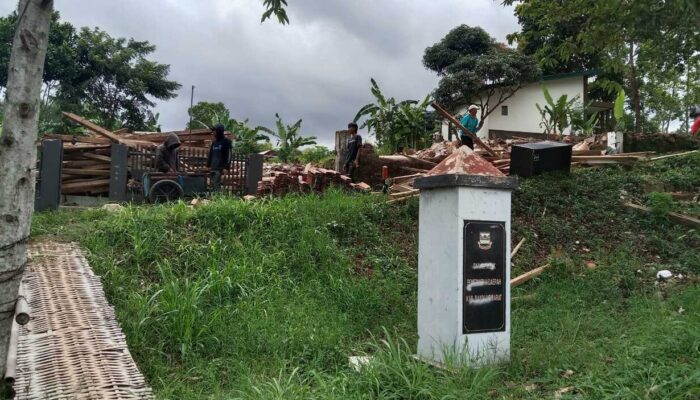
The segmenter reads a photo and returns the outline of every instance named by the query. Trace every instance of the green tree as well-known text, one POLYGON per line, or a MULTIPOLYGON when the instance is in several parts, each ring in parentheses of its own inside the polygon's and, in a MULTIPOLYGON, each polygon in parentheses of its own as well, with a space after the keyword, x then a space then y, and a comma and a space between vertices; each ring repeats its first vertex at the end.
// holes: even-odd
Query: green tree
POLYGON ((440 78, 439 86, 434 93, 435 99, 450 109, 454 109, 473 102, 480 106, 480 128, 487 116, 516 93, 524 85, 538 80, 541 76, 541 72, 534 57, 524 55, 497 42, 481 28, 462 25, 453 29, 439 42, 425 50, 423 61, 425 67, 437 73, 440 78))
POLYGON ((401 147, 409 147, 418 148, 430 143, 430 135, 436 124, 436 120, 433 113, 426 113, 426 109, 430 103, 429 95, 420 103, 414 100, 406 100, 398 102, 393 97, 387 98, 383 93, 375 80, 371 79, 371 92, 375 99, 375 103, 370 103, 360 108, 353 120, 357 122, 366 117, 361 126, 374 134, 381 149, 386 152, 396 152, 401 147))
POLYGON ((652 82, 653 70, 659 71, 680 68, 685 77, 684 99, 686 93, 692 93, 692 70, 697 71, 697 57, 700 40, 697 23, 698 11, 692 1, 682 0, 659 1, 655 0, 574 0, 568 1, 546 0, 503 0, 504 5, 516 5, 515 10, 522 28, 521 32, 511 35, 509 39, 517 42, 521 51, 535 56, 546 71, 567 72, 583 69, 601 68, 604 72, 591 87, 597 95, 604 95, 606 100, 611 100, 619 90, 622 82, 630 95, 630 107, 634 116, 634 130, 640 133, 645 122, 644 110, 645 94, 658 93, 656 89, 644 90, 644 86, 652 82))
MULTIPOLYGON (((111 129, 116 129, 124 126, 138 130, 145 129, 154 117, 152 110, 155 104, 152 99, 166 100, 175 97, 175 91, 180 87, 178 83, 167 79, 169 66, 146 59, 156 48, 147 42, 115 38, 97 28, 76 30, 70 23, 60 21, 59 13, 53 13, 48 48, 42 80, 42 110, 48 110, 41 118, 41 128, 60 127, 65 123, 56 110, 72 111, 86 116, 111 129)), ((9 50, 18 15, 14 13, 0 20, 0 43, 7 45, 0 46, 0 86, 5 86, 7 78, 7 63, 9 59, 9 50)))
POLYGON ((221 102, 214 103, 208 102, 199 102, 195 105, 187 110, 192 118, 192 123, 191 127, 188 121, 186 128, 187 129, 210 128, 218 124, 222 124, 225 126, 229 123, 230 117, 230 112, 226 106, 221 102))
POLYGON ((300 132, 302 121, 300 118, 294 125, 285 125, 282 121, 281 117, 276 113, 276 130, 272 130, 261 126, 260 130, 278 138, 278 147, 279 145, 278 156, 282 162, 297 161, 300 153, 299 148, 304 146, 316 144, 316 136, 302 137, 300 132))
POLYGON ((253 128, 248 125, 248 120, 240 121, 230 118, 226 128, 237 136, 235 147, 236 151, 245 154, 257 153, 264 150, 264 144, 269 142, 271 138, 259 132, 263 131, 262 127, 258 126, 253 128))
POLYGON ((330 149, 324 146, 318 145, 302 150, 299 158, 300 162, 305 164, 309 163, 316 164, 322 164, 330 160, 334 160, 334 152, 330 149))

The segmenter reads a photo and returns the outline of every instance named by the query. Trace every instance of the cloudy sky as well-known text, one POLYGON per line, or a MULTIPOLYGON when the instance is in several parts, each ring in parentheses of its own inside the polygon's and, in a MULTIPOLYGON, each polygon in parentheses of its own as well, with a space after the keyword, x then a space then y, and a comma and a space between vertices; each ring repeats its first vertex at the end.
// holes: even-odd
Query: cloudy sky
MULTIPOLYGON (((511 9, 500 6, 498 0, 288 0, 291 25, 282 26, 273 21, 261 24, 262 0, 55 0, 55 6, 65 20, 76 26, 98 26, 112 35, 150 41, 158 47, 151 59, 171 65, 171 78, 183 85, 177 98, 157 105, 161 123, 166 130, 185 128, 191 85, 195 85, 195 101, 224 102, 236 119, 249 118, 254 125, 274 126, 274 112, 279 112, 285 122, 291 124, 299 118, 303 119, 302 134, 318 136, 322 144, 333 144, 333 132, 346 126, 361 106, 372 100, 369 90, 371 76, 377 80, 385 94, 401 99, 421 99, 436 86, 437 78, 423 67, 421 61, 424 49, 439 40, 452 28, 460 24, 479 25, 502 42, 506 35, 519 28, 511 9)), ((0 12, 8 14, 17 6, 13 0, 1 0, 0 12)))

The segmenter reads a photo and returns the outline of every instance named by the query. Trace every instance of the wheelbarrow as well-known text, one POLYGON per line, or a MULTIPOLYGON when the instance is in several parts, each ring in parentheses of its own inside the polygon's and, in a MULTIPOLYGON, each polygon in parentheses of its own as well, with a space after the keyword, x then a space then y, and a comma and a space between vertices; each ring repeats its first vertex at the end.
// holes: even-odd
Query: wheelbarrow
POLYGON ((176 201, 183 198, 203 196, 207 194, 207 182, 208 174, 202 173, 168 173, 150 172, 144 174, 142 180, 144 197, 151 203, 162 203, 176 201))

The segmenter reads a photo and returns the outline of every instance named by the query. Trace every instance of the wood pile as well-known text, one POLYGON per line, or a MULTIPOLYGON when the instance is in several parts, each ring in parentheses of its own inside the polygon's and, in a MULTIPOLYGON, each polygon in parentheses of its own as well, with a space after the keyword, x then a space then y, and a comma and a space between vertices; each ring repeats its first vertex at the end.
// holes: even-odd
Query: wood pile
MULTIPOLYGON (((75 114, 64 112, 64 116, 85 129, 84 135, 50 134, 45 134, 41 140, 61 140, 63 144, 62 186, 60 191, 65 195, 75 195, 80 194, 99 195, 107 193, 109 188, 111 161, 111 145, 115 143, 124 144, 133 149, 151 151, 161 144, 169 134, 174 133, 179 137, 182 143, 181 149, 208 149, 213 135, 209 129, 196 129, 191 131, 159 132, 129 132, 125 130, 111 131, 75 114)), ((149 158, 143 161, 149 164, 154 163, 153 156, 143 156, 149 158)), ((231 133, 227 132, 229 139, 234 137, 231 133)))
POLYGON ((343 175, 336 171, 313 166, 309 164, 305 166, 280 164, 266 165, 262 180, 258 183, 257 196, 283 196, 289 193, 322 193, 332 186, 346 188, 351 190, 364 191, 368 191, 372 188, 365 183, 353 183, 350 177, 343 175))
MULTIPOLYGON (((390 187, 390 201, 398 201, 417 196, 418 191, 413 188, 413 181, 428 172, 432 167, 446 158, 459 147, 459 141, 434 143, 429 149, 420 150, 411 155, 407 154, 388 156, 380 156, 379 160, 389 167, 390 171, 396 166, 406 173, 392 179, 392 183, 390 187), (408 160, 413 161, 418 160, 423 162, 418 169, 399 164, 408 160)), ((574 145, 572 151, 572 165, 589 166, 594 166, 614 164, 629 164, 648 159, 655 153, 651 152, 641 152, 617 154, 606 154, 604 139, 605 135, 600 138, 587 138, 574 145)), ((514 137, 510 139, 494 139, 487 142, 492 151, 497 154, 497 158, 491 155, 487 151, 476 146, 474 150, 507 176, 510 172, 510 151, 512 145, 541 141, 537 139, 514 137)))

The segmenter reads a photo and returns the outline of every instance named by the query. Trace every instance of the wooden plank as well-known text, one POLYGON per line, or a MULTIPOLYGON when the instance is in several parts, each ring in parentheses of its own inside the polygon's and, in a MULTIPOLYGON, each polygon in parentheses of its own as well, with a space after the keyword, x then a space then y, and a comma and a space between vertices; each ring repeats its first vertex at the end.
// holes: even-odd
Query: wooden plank
POLYGON ((432 102, 431 105, 437 112, 447 119, 459 129, 467 135, 477 144, 489 154, 494 157, 499 157, 495 151, 481 140, 479 137, 473 134, 469 131, 455 118, 448 112, 444 109, 436 102, 432 102))
POLYGON ((75 145, 68 143, 64 143, 64 152, 74 152, 88 150, 92 150, 109 149, 111 144, 103 144, 105 145, 97 144, 85 144, 79 143, 75 145))
POLYGON ((103 155, 90 153, 82 153, 81 156, 88 159, 102 161, 106 162, 111 163, 111 157, 103 155))
POLYGON ((89 136, 79 135, 50 134, 44 134, 42 139, 54 139, 61 140, 64 142, 72 143, 75 138, 75 143, 105 144, 111 144, 110 140, 106 138, 89 136))
POLYGON ((673 154, 655 157, 654 157, 649 160, 654 161, 668 158, 686 155, 698 152, 700 150, 694 150, 692 151, 691 151, 680 153, 673 154))
POLYGON ((72 113, 68 112, 63 112, 63 115, 72 121, 90 130, 111 140, 116 143, 122 143, 122 139, 117 135, 110 131, 84 118, 72 113))
POLYGON ((68 175, 96 176, 110 176, 110 170, 89 169, 79 168, 81 169, 63 168, 63 172, 68 175))
POLYGON ((602 150, 572 150, 572 156, 599 156, 603 155, 604 151, 602 150))
POLYGON ((521 247, 524 243, 526 239, 524 237, 516 246, 512 251, 511 254, 511 259, 515 256, 521 247))
POLYGON ((631 162, 635 162, 645 158, 644 156, 639 156, 635 155, 631 156, 621 155, 607 155, 603 156, 572 156, 572 161, 620 161, 624 162, 626 161, 631 162))
POLYGON ((515 278, 511 279, 510 283, 511 287, 516 287, 538 276, 543 273, 545 269, 549 267, 549 265, 544 265, 544 266, 536 268, 521 275, 515 278))
POLYGON ((92 160, 71 160, 65 161, 64 159, 63 164, 63 168, 80 168, 82 167, 90 169, 105 169, 110 167, 110 163, 92 160))
POLYGON ((420 193, 414 193, 414 194, 407 196, 397 198, 390 200, 385 203, 389 204, 399 202, 408 199, 418 197, 420 196, 420 193))
POLYGON ((62 194, 70 194, 88 192, 95 190, 108 190, 109 184, 110 179, 96 179, 98 180, 85 181, 87 182, 67 183, 62 185, 62 194))
MULTIPOLYGON (((685 215, 672 212, 667 213, 668 218, 677 223, 691 227, 696 228, 700 227, 700 219, 685 215)), ((640 205, 628 202, 624 203, 626 207, 650 213, 653 211, 650 208, 640 205)))

